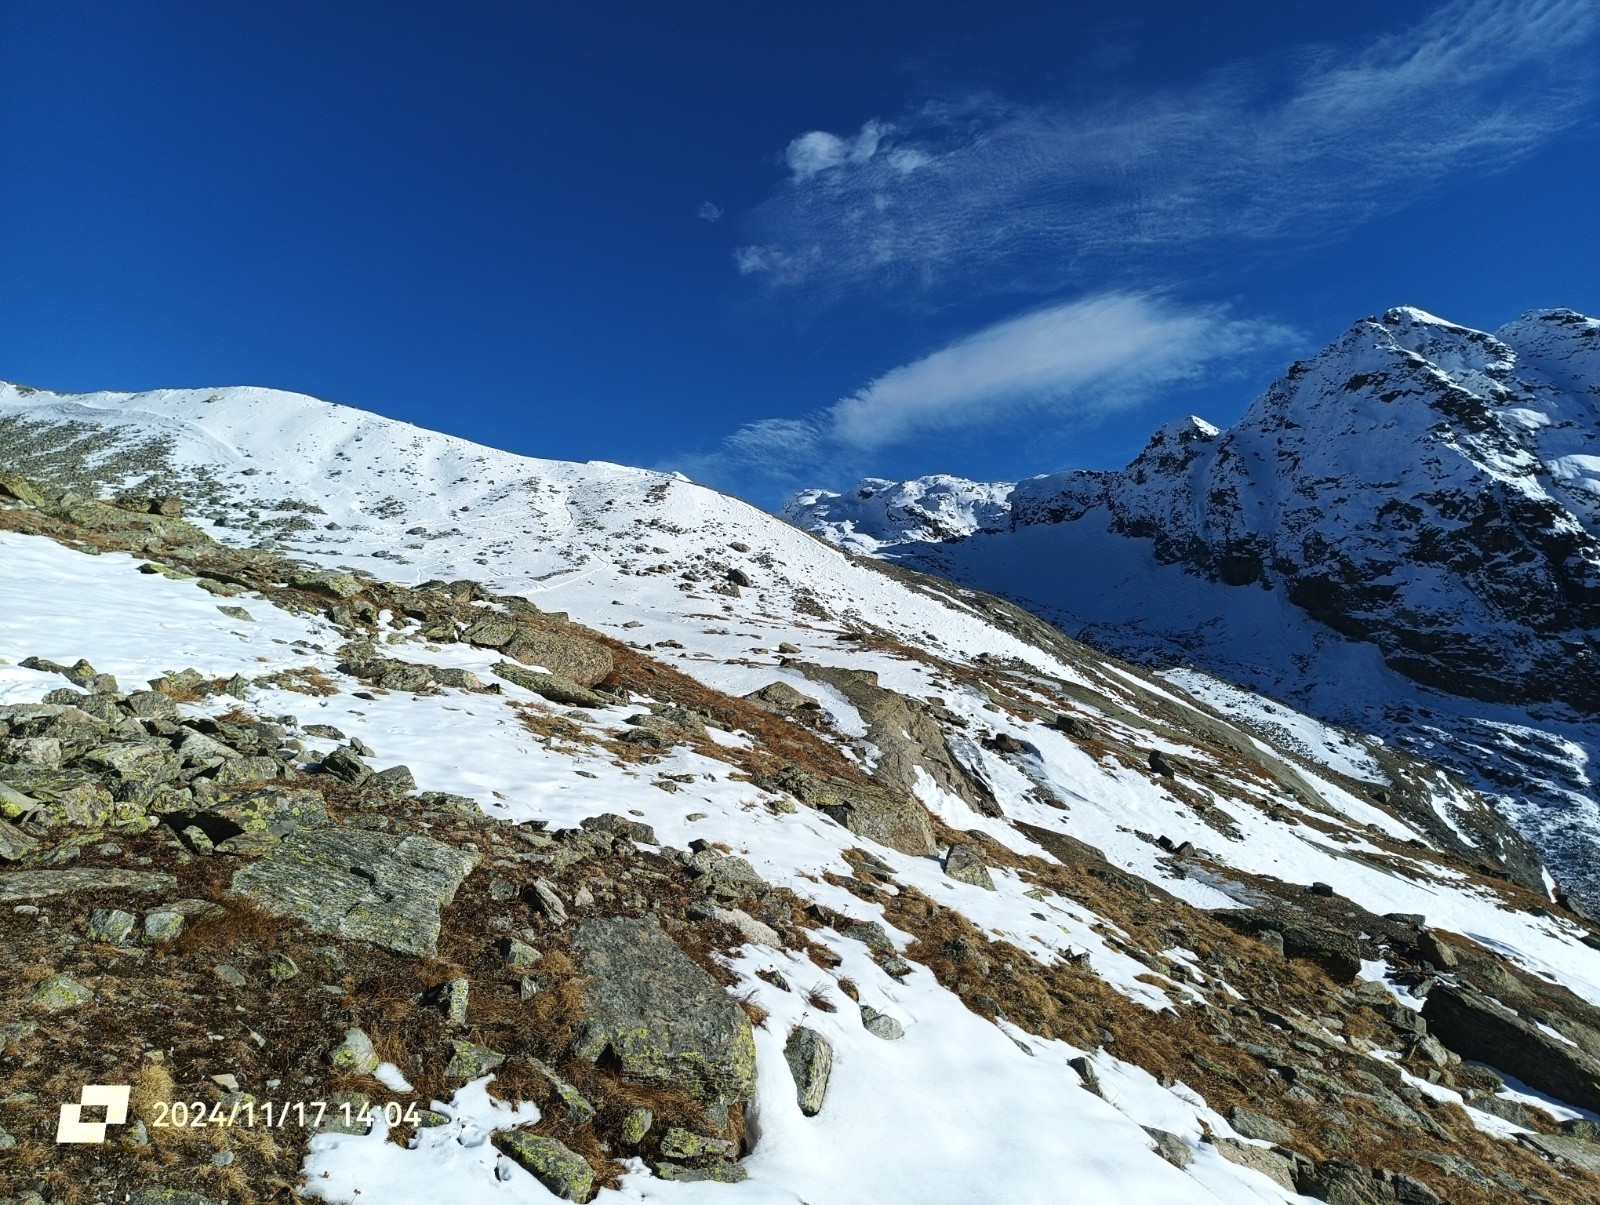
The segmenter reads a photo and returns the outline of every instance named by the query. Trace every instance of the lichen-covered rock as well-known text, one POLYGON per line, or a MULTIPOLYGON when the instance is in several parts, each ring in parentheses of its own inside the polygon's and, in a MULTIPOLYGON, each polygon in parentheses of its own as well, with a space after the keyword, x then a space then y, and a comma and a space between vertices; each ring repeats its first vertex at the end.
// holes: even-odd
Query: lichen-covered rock
POLYGON ((26 997, 26 1004, 42 1011, 53 1013, 68 1010, 84 1004, 94 999, 94 993, 87 987, 66 975, 58 974, 41 981, 26 997))
POLYGON ((181 763, 169 745, 165 741, 148 740, 108 744, 93 750, 79 758, 76 764, 119 783, 157 785, 168 782, 177 777, 181 770, 181 763))
POLYGON ((801 1026, 791 1032, 785 1046, 785 1058, 795 1081, 797 1102, 804 1116, 814 1116, 822 1109, 831 1073, 833 1054, 832 1045, 824 1036, 812 1029, 801 1026))
POLYGON ((361 593, 363 588, 360 580, 350 573, 322 570, 296 573, 290 580, 290 584, 299 589, 331 596, 340 600, 352 598, 361 593))
POLYGON ((987 864, 978 848, 974 846, 958 842, 952 844, 944 860, 943 867, 944 873, 954 880, 991 891, 995 889, 987 864))
POLYGON ((404 954, 436 953, 441 909, 452 901, 462 881, 478 863, 479 856, 424 837, 391 834, 330 824, 293 831, 270 855, 237 871, 232 882, 232 891, 277 914, 297 917, 318 932, 366 941, 404 954))
POLYGON ((353 1090, 338 1090, 327 1095, 327 1109, 322 1115, 314 1132, 363 1135, 370 1131, 372 1123, 370 1115, 370 1099, 365 1093, 353 1090))
POLYGON ((565 1107, 568 1122, 576 1126, 585 1125, 596 1116, 596 1108, 576 1087, 544 1062, 530 1056, 527 1061, 540 1076, 545 1079, 565 1107))
POLYGON ((620 1128, 620 1135, 624 1143, 636 1145, 642 1142, 652 1127, 654 1119, 653 1111, 645 1107, 636 1107, 629 1112, 624 1119, 620 1128))
POLYGON ((6 820, 0 819, 0 861, 18 861, 36 852, 40 843, 6 820))
POLYGON ((192 1191, 156 1186, 139 1189, 128 1200, 128 1205, 216 1205, 213 1199, 192 1191))
POLYGON ((359 786, 372 776, 373 771, 354 750, 342 746, 328 754, 321 763, 321 771, 353 786, 359 786))
POLYGON ((0 877, 0 903, 18 902, 97 891, 112 890, 128 893, 152 893, 170 891, 176 886, 176 879, 169 874, 112 868, 11 871, 0 877))
POLYGON ((703 1182, 738 1183, 748 1179, 748 1174, 742 1165, 735 1163, 721 1162, 699 1167, 688 1167, 663 1161, 655 1167, 656 1174, 663 1180, 682 1182, 703 1182))
POLYGON ((609 1051, 616 1059, 626 1080, 675 1088, 717 1111, 751 1096, 755 1086, 755 1046, 749 1018, 705 970, 688 958, 653 917, 631 918, 588 919, 578 926, 573 943, 584 976, 584 1014, 575 1048, 579 1056, 596 1062, 609 1051))
POLYGON ((451 1044, 453 1054, 446 1068, 446 1076, 453 1082, 463 1082, 479 1078, 505 1062, 505 1056, 487 1048, 462 1039, 454 1039, 451 1044))
POLYGON ((219 786, 230 786, 271 781, 280 777, 283 769, 279 762, 268 756, 247 756, 226 761, 218 766, 212 780, 219 786))
POLYGON ((525 1169, 559 1199, 574 1202, 587 1202, 593 1194, 595 1175, 587 1161, 555 1138, 522 1130, 512 1130, 496 1134, 495 1142, 499 1149, 525 1169))
POLYGON ((680 1127, 674 1126, 668 1128, 662 1138, 660 1148, 661 1154, 668 1159, 694 1161, 710 1157, 720 1160, 731 1160, 737 1155, 737 1147, 732 1141, 698 1134, 680 1127))
POLYGON ((88 940, 113 944, 121 944, 129 941, 138 919, 131 913, 117 909, 95 909, 91 914, 86 933, 88 940))
POLYGON ((152 944, 161 945, 169 944, 179 937, 187 926, 188 918, 181 912, 163 909, 154 911, 145 916, 142 925, 144 939, 152 944))
POLYGON ((329 819, 321 794, 315 791, 277 786, 257 787, 250 789, 220 790, 204 801, 204 813, 226 820, 246 833, 262 833, 281 838, 301 828, 327 825, 329 819))
POLYGON ((613 662, 610 652, 602 644, 574 633, 551 631, 520 624, 520 631, 501 648, 505 655, 524 664, 537 666, 586 687, 592 687, 612 672, 613 662))
POLYGON ((346 1072, 358 1075, 368 1075, 377 1069, 381 1061, 368 1035, 360 1028, 346 1029, 343 1040, 329 1052, 329 1064, 337 1071, 346 1072))

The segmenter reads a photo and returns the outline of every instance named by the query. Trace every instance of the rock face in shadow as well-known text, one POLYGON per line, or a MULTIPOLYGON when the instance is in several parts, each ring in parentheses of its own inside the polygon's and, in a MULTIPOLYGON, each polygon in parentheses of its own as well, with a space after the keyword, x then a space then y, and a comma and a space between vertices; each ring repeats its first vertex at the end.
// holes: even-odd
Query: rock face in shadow
POLYGON ((675 1089, 706 1106, 715 1116, 751 1096, 755 1088, 755 1044, 749 1019, 709 974, 685 954, 653 917, 631 918, 612 917, 587 920, 578 926, 572 944, 585 977, 584 1015, 575 1049, 578 1056, 593 1061, 614 1057, 625 1079, 675 1089))
POLYGON ((1592 1110, 1600 1109, 1600 1062, 1577 1047, 1553 1037, 1493 999, 1469 988, 1438 984, 1429 992, 1422 1013, 1432 1035, 1461 1056, 1490 1064, 1571 1105, 1592 1110))
POLYGON ((298 918, 316 931, 369 942, 404 954, 436 954, 441 909, 453 899, 457 889, 479 860, 478 856, 421 836, 404 836, 331 825, 295 831, 267 857, 236 872, 231 889, 269 911, 298 918))

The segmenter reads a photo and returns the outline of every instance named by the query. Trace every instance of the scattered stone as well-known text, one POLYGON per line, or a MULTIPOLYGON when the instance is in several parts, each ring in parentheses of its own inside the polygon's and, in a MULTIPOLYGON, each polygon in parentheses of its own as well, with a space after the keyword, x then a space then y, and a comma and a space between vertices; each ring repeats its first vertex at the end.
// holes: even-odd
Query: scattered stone
POLYGON ((702 1167, 688 1167, 663 1161, 655 1167, 656 1174, 663 1180, 679 1182, 705 1182, 738 1183, 748 1179, 748 1174, 741 1164, 721 1162, 702 1167))
POLYGON ((360 1028, 346 1029, 343 1041, 330 1051, 329 1061, 335 1070, 360 1075, 369 1075, 378 1068, 381 1060, 367 1034, 360 1028))
POLYGON ((1286 1127, 1263 1114, 1236 1105, 1229 1113, 1229 1121, 1237 1133, 1247 1138, 1265 1141, 1279 1145, 1286 1145, 1293 1141, 1293 1133, 1286 1127))
POLYGON ((538 671, 510 662, 500 662, 491 668, 493 673, 504 680, 528 690, 560 705, 595 709, 607 706, 607 699, 583 685, 561 675, 538 671))
POLYGON ((0 861, 19 861, 37 852, 40 847, 40 843, 6 820, 0 819, 0 861))
POLYGON ((889 1016, 881 1013, 870 1006, 861 1005, 860 1010, 863 1026, 867 1032, 883 1040, 897 1040, 904 1037, 904 1029, 900 1022, 889 1016))
POLYGON ((348 747, 341 747, 328 754, 321 763, 321 771, 353 786, 359 786, 372 776, 372 770, 357 754, 355 750, 348 747))
POLYGON ((669 1128, 663 1136, 660 1147, 661 1154, 669 1159, 691 1161, 701 1160, 710 1157, 720 1160, 733 1160, 737 1154, 737 1146, 731 1141, 696 1134, 681 1127, 674 1126, 669 1128))
POLYGON ((1257 1146, 1239 1139, 1212 1137, 1210 1141, 1220 1155, 1231 1162, 1258 1171, 1292 1194, 1297 1191, 1296 1175, 1297 1167, 1293 1159, 1272 1149, 1257 1146))
POLYGON ((585 1014, 575 1047, 578 1056, 597 1062, 609 1049, 627 1080, 677 1089, 717 1111, 752 1095, 755 1085, 755 1046, 749 1018, 705 970, 685 955, 653 917, 629 918, 588 919, 579 925, 572 944, 584 976, 585 1014))
POLYGON ((404 836, 332 824, 293 831, 270 856, 241 869, 233 875, 232 891, 277 914, 297 917, 316 931, 369 942, 404 954, 436 954, 441 909, 452 901, 459 886, 481 857, 422 836, 404 836))
POLYGON ((1104 1096, 1096 1069, 1088 1056, 1076 1056, 1069 1060, 1069 1065, 1079 1076, 1085 1089, 1099 1096, 1104 1096))
POLYGON ((413 793, 417 788, 414 776, 407 766, 397 765, 371 775, 363 784, 366 788, 387 796, 399 796, 413 793))
POLYGON ((516 938, 505 938, 501 943, 502 954, 507 968, 516 971, 525 971, 534 967, 542 958, 541 952, 530 945, 516 938))
POLYGON ((219 964, 214 969, 215 976, 224 983, 237 988, 246 986, 247 980, 244 974, 230 964, 219 964))
POLYGON ((987 864, 978 848, 969 844, 955 843, 950 846, 943 863, 944 873, 952 879, 991 891, 995 889, 987 864))
POLYGON ((552 1193, 560 1199, 575 1202, 586 1202, 591 1198, 594 1186, 594 1173, 587 1161, 555 1138, 522 1130, 498 1132, 494 1139, 497 1147, 536 1178, 552 1193))
POLYGON ((598 816, 588 817, 580 822, 580 827, 587 831, 607 833, 614 837, 649 845, 658 845, 659 841, 650 825, 611 813, 607 813, 598 816))
POLYGON ((801 1026, 791 1031, 783 1053, 795 1081, 797 1102, 804 1116, 815 1116, 822 1108, 831 1074, 833 1050, 830 1042, 817 1031, 801 1026))
POLYGON ((644 1107, 637 1107, 630 1111, 624 1119, 620 1128, 620 1137, 624 1143, 635 1146, 642 1142, 652 1127, 654 1118, 651 1109, 644 1107))
POLYGON ((95 909, 91 914, 86 934, 89 940, 119 945, 129 941, 138 919, 132 914, 118 909, 95 909))
POLYGON ((479 1078, 502 1064, 505 1060, 505 1056, 487 1048, 462 1039, 454 1039, 451 1043, 453 1054, 446 1068, 446 1076, 453 1081, 464 1082, 479 1078))
POLYGON ((1186 1169, 1193 1161, 1193 1152, 1189 1144, 1176 1134, 1157 1128, 1145 1126, 1144 1130, 1154 1143, 1154 1149, 1161 1157, 1179 1169, 1186 1169))
POLYGON ((158 910, 147 913, 142 924, 144 939, 152 944, 165 945, 175 941, 183 932, 187 925, 187 918, 183 913, 170 910, 158 910))
POLYGON ((812 697, 800 691, 786 682, 778 680, 744 695, 743 698, 779 715, 789 715, 804 709, 816 709, 818 705, 812 697))
POLYGON ((556 924, 564 924, 567 919, 566 907, 559 894, 547 880, 540 878, 533 885, 534 901, 544 914, 556 924))
POLYGON ((45 979, 30 992, 25 1001, 28 1005, 46 1012, 54 1013, 72 1009, 88 1002, 94 998, 94 993, 88 988, 67 975, 59 974, 45 979))
POLYGON ((572 1084, 543 1062, 535 1058, 528 1058, 528 1062, 550 1085, 564 1105, 568 1121, 575 1126, 582 1126, 593 1120, 596 1114, 595 1106, 572 1084))
POLYGON ((448 1027, 459 1028, 466 1026, 470 987, 470 981, 463 977, 455 977, 444 984, 440 990, 440 998, 445 1014, 445 1022, 448 1027))

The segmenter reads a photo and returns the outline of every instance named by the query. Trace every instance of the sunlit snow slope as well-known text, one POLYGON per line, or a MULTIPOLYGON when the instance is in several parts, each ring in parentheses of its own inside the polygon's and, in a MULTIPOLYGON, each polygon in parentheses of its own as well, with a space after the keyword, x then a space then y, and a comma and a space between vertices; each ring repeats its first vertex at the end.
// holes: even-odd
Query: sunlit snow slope
MULTIPOLYGON (((1418 914, 1600 1004, 1600 955, 1573 921, 1511 905, 1471 864, 1537 887, 1540 872, 1480 799, 1448 776, 1365 738, 1195 675, 1167 680, 1117 664, 988 597, 862 562, 744 503, 674 477, 616 466, 528 460, 309 398, 256 389, 63 396, 7 386, 0 390, 0 440, 7 464, 62 487, 180 493, 213 535, 406 583, 468 576, 569 614, 733 695, 781 681, 817 702, 832 742, 869 767, 891 756, 840 669, 868 671, 936 724, 950 779, 918 764, 911 780, 923 805, 954 831, 981 831, 1012 850, 1050 862, 1049 842, 1063 834, 1102 851, 1114 872, 1206 910, 1254 905, 1273 882, 1297 899, 1315 882, 1372 914, 1418 914)), ((601 1200, 753 1202, 1225 1202, 1298 1200, 1294 1190, 1221 1156, 1201 1134, 1233 1135, 1229 1121, 1178 1080, 1163 1083, 1109 1051, 1092 1052, 1101 1094, 1090 1093, 1067 1060, 1086 1052, 974 1013, 922 966, 892 978, 861 943, 833 933, 840 974, 906 1030, 897 1043, 866 1035, 852 1006, 830 1013, 756 975, 769 970, 838 997, 834 982, 803 958, 752 943, 739 958, 740 988, 773 1017, 758 1035, 757 1137, 742 1185, 665 1184, 638 1166, 601 1200), (837 1047, 832 1106, 814 1119, 800 1115, 781 1048, 788 1025, 804 1019, 837 1047), (1174 1134, 1192 1153, 1185 1171, 1157 1155, 1144 1126, 1174 1134)), ((768 807, 772 795, 699 752, 675 749, 650 771, 687 784, 671 792, 602 756, 571 755, 531 739, 507 708, 528 693, 307 697, 258 685, 246 701, 262 713, 333 725, 413 770, 420 789, 472 795, 496 818, 570 825, 596 812, 635 809, 668 844, 706 837, 746 857, 763 877, 848 916, 884 920, 882 894, 841 888, 858 837, 815 810, 768 807)), ((140 573, 130 556, 87 557, 36 537, 0 535, 0 657, 90 658, 98 669, 137 681, 148 670, 193 664, 210 676, 310 665, 338 680, 332 634, 322 623, 243 597, 262 623, 228 623, 194 585, 140 573)), ((1160 959, 1131 947, 1118 923, 1002 868, 990 892, 942 874, 936 858, 874 848, 899 890, 914 888, 1040 963, 1080 957, 1123 999, 1152 1016, 1186 1002, 1222 1006, 1239 993, 1176 938, 1160 959)), ((313 1190, 340 1202, 548 1201, 549 1193, 482 1143, 484 1131, 525 1121, 471 1087, 455 1100, 455 1121, 406 1151, 377 1135, 316 1138, 306 1166, 313 1190)), ((459 643, 429 649, 400 623, 403 655, 488 672, 497 655, 459 643)), ((49 674, 0 665, 0 703, 34 702, 59 683, 49 674)), ((642 709, 621 701, 579 720, 598 729, 642 709)), ((1307 1017, 1319 1040, 1358 1049, 1307 1017)), ((1505 1123, 1474 1111, 1474 1123, 1502 1135, 1505 1123)), ((1383 984, 1386 964, 1370 960, 1361 974, 1383 984)), ((1138 585, 1179 572, 1150 565, 1138 585)))

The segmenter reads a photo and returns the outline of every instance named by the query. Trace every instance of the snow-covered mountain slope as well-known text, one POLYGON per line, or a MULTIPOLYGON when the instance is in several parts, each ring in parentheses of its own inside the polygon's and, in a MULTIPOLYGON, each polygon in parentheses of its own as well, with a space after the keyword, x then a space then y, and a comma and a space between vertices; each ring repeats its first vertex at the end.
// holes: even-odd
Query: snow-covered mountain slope
MULTIPOLYGON (((152 1098, 224 1100, 220 1074, 263 1101, 331 1087, 441 1110, 443 1125, 259 1142, 223 1134, 201 1150, 151 1128, 153 1148, 17 1149, 120 1196, 158 1174, 166 1185, 243 1202, 289 1159, 311 1194, 342 1202, 545 1201, 555 1172, 524 1144, 540 1136, 603 1178, 599 1201, 1059 1202, 1227 1202, 1332 1199, 1500 1201, 1508 1191, 1573 1202, 1596 1195, 1578 1122, 1600 1103, 1574 1076, 1600 1055, 1600 937, 1549 892, 1530 853, 1472 789, 1406 752, 1196 675, 1176 682, 1117 662, 997 599, 889 565, 860 561, 741 502, 660 473, 524 459, 310 399, 255 389, 62 396, 8 387, 0 396, 0 474, 0 541, 0 784, 0 814, 0 898, 32 901, 0 916, 0 935, 28 974, 0 990, 5 1013, 48 1022, 0 1032, 0 1056, 21 1087, 0 1104, 0 1124, 31 1137, 55 1124, 55 1095, 127 1076, 152 1098), (575 1041, 584 935, 614 916, 653 916, 758 1019, 753 1086, 719 1114, 632 1086, 626 1057, 575 1041), (112 908, 174 916, 126 894, 129 874, 173 876, 149 890, 221 902, 328 847, 369 849, 381 832, 466 875, 436 909, 437 957, 371 950, 355 913, 336 947, 247 915, 168 950, 107 941, 112 908), (242 831, 237 790, 321 791, 327 814, 285 834, 242 831), (630 1125, 626 1102, 642 1102, 735 1144, 736 1161, 630 1125), (349 1027, 372 1031, 390 1068, 328 1080, 327 1051, 349 1027), (1492 1074, 1452 995, 1523 1041, 1492 1074), (824 1040, 833 1060, 819 1109, 803 1108, 818 1065, 793 1047, 800 1029, 824 1040), (459 1040, 514 1055, 493 1081, 458 1069, 459 1040), (29 895, 76 871, 101 874, 75 895, 29 895), (281 980, 271 941, 301 964, 338 968, 281 980), (195 527, 148 512, 165 493, 183 499, 195 527), (410 772, 368 778, 364 759, 410 772)), ((249 897, 304 920, 321 884, 295 879, 295 891, 249 897)))
POLYGON ((1449 761, 1493 793, 1555 866, 1595 901, 1600 799, 1590 768, 1600 751, 1600 323, 1562 309, 1529 313, 1490 336, 1404 307, 1361 322, 1313 359, 1295 364, 1225 433, 1196 418, 1166 425, 1123 471, 1050 474, 1005 487, 937 478, 940 498, 948 511, 982 499, 984 520, 972 531, 932 535, 915 510, 920 484, 872 482, 847 495, 807 492, 785 511, 792 520, 854 550, 888 556, 1019 600, 1075 633, 1161 664, 1193 666, 1449 761), (894 510, 879 504, 885 496, 910 500, 894 510))

